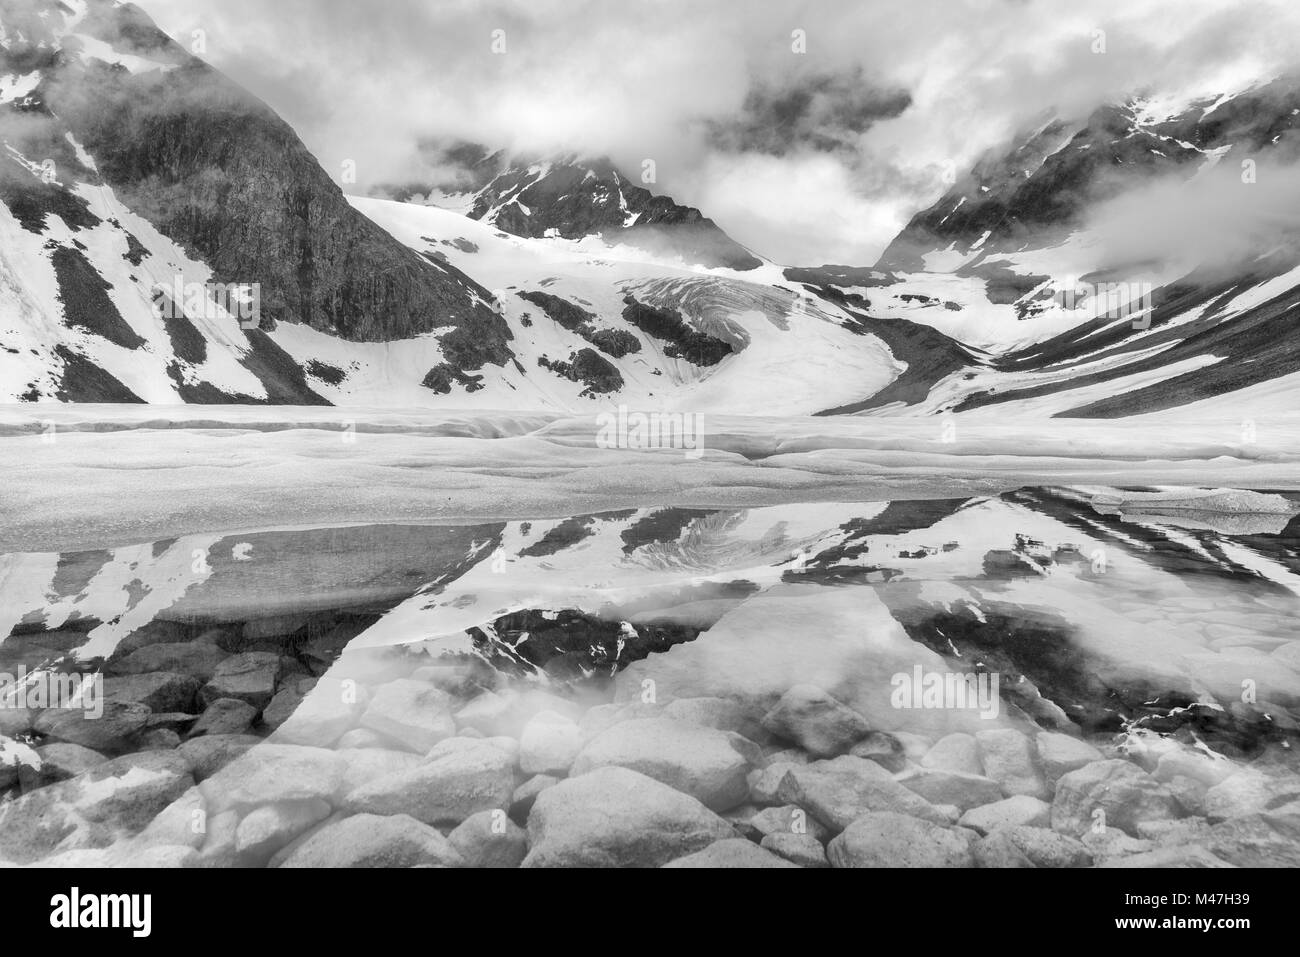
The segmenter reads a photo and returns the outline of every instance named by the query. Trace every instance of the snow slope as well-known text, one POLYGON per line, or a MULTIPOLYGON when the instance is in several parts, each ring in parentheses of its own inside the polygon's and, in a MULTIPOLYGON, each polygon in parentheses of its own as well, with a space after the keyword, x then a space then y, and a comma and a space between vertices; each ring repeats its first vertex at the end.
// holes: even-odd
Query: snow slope
MULTIPOLYGON (((504 407, 547 408, 578 412, 597 406, 625 404, 634 408, 729 413, 811 414, 833 402, 885 387, 900 370, 889 351, 876 337, 855 335, 841 326, 846 316, 833 304, 795 295, 799 286, 785 281, 776 266, 747 271, 669 264, 631 246, 609 247, 601 240, 524 239, 437 207, 353 197, 352 204, 403 242, 425 254, 445 256, 455 267, 491 289, 511 329, 520 366, 486 374, 480 391, 439 397, 404 388, 388 357, 389 344, 377 359, 349 353, 355 368, 344 385, 320 390, 335 404, 389 404, 410 399, 412 404, 445 407, 504 407), (612 394, 585 395, 586 383, 567 381, 536 367, 538 358, 562 360, 590 344, 518 294, 541 291, 594 314, 600 328, 623 331, 637 340, 640 350, 622 358, 605 357, 617 368, 625 386, 612 394), (728 343, 734 352, 711 368, 668 354, 664 342, 622 318, 629 294, 639 302, 678 313, 692 327, 728 343)), ((319 343, 291 333, 276 340, 300 363, 334 358, 319 351, 319 343)))

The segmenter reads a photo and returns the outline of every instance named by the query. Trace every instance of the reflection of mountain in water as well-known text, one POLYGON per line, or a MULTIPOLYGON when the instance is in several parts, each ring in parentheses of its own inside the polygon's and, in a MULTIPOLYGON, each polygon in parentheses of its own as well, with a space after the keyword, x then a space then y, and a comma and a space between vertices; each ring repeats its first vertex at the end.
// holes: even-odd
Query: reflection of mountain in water
MULTIPOLYGON (((69 554, 13 554, 0 557, 0 603, 8 636, 0 646, 0 674, 31 669, 105 674, 106 721, 82 721, 54 712, 0 711, 0 735, 23 749, 70 743, 106 756, 249 747, 262 741, 342 751, 363 775, 369 747, 423 752, 455 729, 520 738, 532 715, 583 720, 587 734, 624 706, 734 730, 775 748, 756 720, 790 687, 817 686, 860 714, 890 756, 906 742, 988 730, 980 715, 959 710, 899 710, 891 701, 892 680, 911 671, 999 677, 995 726, 1080 738, 1155 766, 1154 741, 1239 762, 1271 762, 1300 735, 1300 644, 1291 633, 1300 605, 1300 521, 1280 510, 1261 518, 1240 509, 1202 522, 1201 514, 1247 498, 1183 491, 1148 493, 1104 489, 1030 488, 988 497, 844 504, 820 503, 711 510, 654 507, 566 518, 441 526, 361 526, 211 535, 69 554), (1129 509, 1169 511, 1150 522, 1129 509)), ((59 764, 48 770, 0 768, 0 789, 54 788, 59 764)), ((1272 801, 1287 798, 1293 775, 1283 769, 1272 801)), ((903 768, 908 787, 939 787, 903 768)), ((1199 808, 1206 786, 1180 798, 1199 808)), ((16 837, 8 853, 37 854, 16 837)))
MULTIPOLYGON (((1060 703, 1091 715, 1088 722, 1115 723, 1094 713, 1113 695, 1083 660, 1061 660, 1028 647, 1040 643, 1087 647, 1087 619, 1129 609, 1138 617, 1197 588, 1223 591, 1225 615, 1210 640, 1233 639, 1230 648, 1268 653, 1291 638, 1280 618, 1300 587, 1300 530, 1285 497, 1206 491, 1154 493, 1028 489, 991 498, 904 501, 861 505, 813 504, 730 510, 651 508, 565 519, 461 526, 367 526, 198 537, 86 553, 6 556, 5 607, 15 634, 2 651, 23 645, 23 661, 70 651, 86 662, 139 646, 138 634, 164 628, 183 641, 214 628, 234 629, 259 641, 368 646, 414 644, 488 658, 516 669, 562 671, 567 678, 616 671, 627 663, 695 637, 751 597, 780 583, 876 587, 895 616, 923 643, 960 655, 963 642, 1056 692, 1060 703), (1025 628, 1049 635, 1024 644, 1025 628), (1272 512, 1243 511, 1253 503, 1272 512)), ((1136 682, 1137 698, 1161 689, 1164 675, 1136 682)), ((1187 704, 1205 689, 1189 680, 1176 703, 1187 704)))
POLYGON ((1127 521, 1218 531, 1228 535, 1281 534, 1297 514, 1298 506, 1289 497, 1242 490, 1207 490, 1196 493, 1127 492, 1122 494, 1093 496, 1093 506, 1099 512, 1116 515, 1127 521))

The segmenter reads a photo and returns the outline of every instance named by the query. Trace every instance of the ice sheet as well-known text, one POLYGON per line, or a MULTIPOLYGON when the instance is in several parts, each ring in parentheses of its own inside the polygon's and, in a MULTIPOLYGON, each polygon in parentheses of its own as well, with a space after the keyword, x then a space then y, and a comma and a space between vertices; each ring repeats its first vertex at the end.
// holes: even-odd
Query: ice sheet
POLYGON ((222 407, 170 409, 10 407, 0 411, 0 553, 129 544, 175 536, 306 525, 480 520, 561 517, 653 503, 700 507, 812 501, 874 501, 984 494, 1032 485, 1179 486, 1283 490, 1300 488, 1300 414, 1279 417, 1252 437, 1234 420, 1160 418, 1158 429, 1145 420, 904 420, 705 416, 698 457, 681 449, 601 448, 597 418, 514 413, 462 414, 222 407))

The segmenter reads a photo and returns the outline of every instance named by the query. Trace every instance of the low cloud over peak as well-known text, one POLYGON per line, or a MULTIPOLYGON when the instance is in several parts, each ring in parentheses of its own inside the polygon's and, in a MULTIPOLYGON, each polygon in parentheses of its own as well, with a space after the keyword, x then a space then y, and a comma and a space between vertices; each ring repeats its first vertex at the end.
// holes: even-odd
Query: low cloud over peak
POLYGON ((346 0, 142 0, 142 6, 185 46, 202 29, 203 57, 261 96, 297 128, 328 171, 354 161, 359 193, 382 183, 416 183, 437 171, 426 143, 470 141, 520 154, 606 156, 632 172, 648 157, 656 160, 659 190, 703 210, 745 245, 787 263, 872 262, 906 220, 945 192, 945 172, 962 169, 1046 110, 1073 117, 1142 88, 1179 97, 1189 90, 1211 94, 1300 63, 1300 10, 1284 0, 1247 0, 1227 8, 1216 0, 1100 0, 1083 6, 1063 0, 932 0, 816 3, 668 0, 652 4, 614 4, 585 0, 538 4, 517 0, 487 3, 386 0, 382 11, 346 0))
POLYGON ((805 148, 821 152, 840 152, 854 158, 860 150, 858 138, 879 121, 899 116, 911 103, 911 95, 904 89, 881 89, 868 81, 860 67, 845 73, 798 73, 775 80, 759 78, 744 99, 741 109, 733 116, 709 122, 711 144, 724 152, 738 153, 755 152, 781 157, 805 148))

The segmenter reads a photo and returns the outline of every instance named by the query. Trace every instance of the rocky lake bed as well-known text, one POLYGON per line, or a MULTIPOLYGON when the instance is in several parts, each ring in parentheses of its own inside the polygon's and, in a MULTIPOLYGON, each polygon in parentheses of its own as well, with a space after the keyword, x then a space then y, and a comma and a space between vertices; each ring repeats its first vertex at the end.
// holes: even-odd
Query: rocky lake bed
MULTIPOLYGON (((909 720, 879 720, 891 691, 878 669, 860 667, 861 648, 824 654, 808 647, 795 667, 766 656, 763 644, 704 630, 690 641, 578 680, 553 680, 541 669, 493 667, 482 653, 441 653, 417 646, 348 647, 374 616, 324 612, 209 627, 159 620, 133 632, 102 662, 103 714, 96 720, 65 710, 0 709, 0 732, 26 755, 0 769, 0 861, 12 866, 305 867, 327 866, 544 867, 1279 867, 1300 864, 1300 778, 1293 748, 1296 720, 1272 705, 1210 709, 1198 704, 1117 727, 1032 716, 1008 697, 996 722, 968 713, 936 725, 933 712, 894 712, 909 720)), ((3 643, 0 671, 34 665, 85 640, 82 631, 27 628, 3 643)), ((1296 641, 1256 640, 1274 667, 1296 667, 1296 641)), ((771 599, 770 615, 809 613, 819 599, 796 592, 771 599)))

